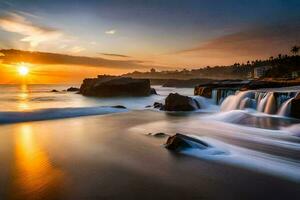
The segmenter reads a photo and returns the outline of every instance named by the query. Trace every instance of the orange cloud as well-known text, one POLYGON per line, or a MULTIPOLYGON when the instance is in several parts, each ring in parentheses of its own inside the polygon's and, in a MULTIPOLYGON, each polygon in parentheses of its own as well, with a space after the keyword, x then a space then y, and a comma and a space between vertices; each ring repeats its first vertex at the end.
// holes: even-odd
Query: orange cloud
POLYGON ((54 53, 42 52, 23 51, 19 50, 9 49, 1 49, 0 53, 5 54, 2 57, 3 63, 8 64, 13 64, 23 62, 35 64, 56 65, 77 65, 95 67, 109 68, 122 69, 148 69, 152 66, 145 65, 143 61, 135 60, 114 60, 106 59, 98 57, 94 57, 78 56, 54 53))
POLYGON ((207 65, 213 65, 232 64, 235 62, 244 62, 248 60, 267 58, 270 56, 276 56, 280 53, 288 54, 291 47, 292 46, 300 42, 300 22, 291 22, 290 24, 278 25, 273 25, 262 27, 258 27, 219 37, 211 40, 193 48, 183 50, 172 54, 185 59, 191 58, 196 63, 207 65))

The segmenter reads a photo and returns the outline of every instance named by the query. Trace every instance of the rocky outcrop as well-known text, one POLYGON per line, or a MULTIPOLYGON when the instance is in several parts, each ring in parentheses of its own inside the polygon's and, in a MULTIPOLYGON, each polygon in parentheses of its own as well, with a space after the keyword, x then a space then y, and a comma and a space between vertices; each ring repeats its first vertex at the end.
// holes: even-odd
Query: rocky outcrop
POLYGON ((212 96, 212 90, 214 90, 210 87, 204 87, 198 86, 200 87, 195 87, 194 92, 195 95, 204 96, 202 97, 211 98, 212 96))
POLYGON ((291 117, 297 118, 300 119, 300 92, 295 98, 291 100, 291 117))
POLYGON ((69 88, 65 91, 72 92, 76 92, 80 91, 80 89, 75 87, 71 87, 69 88))
POLYGON ((250 83, 250 81, 236 80, 222 80, 218 81, 211 81, 211 82, 207 84, 203 84, 199 85, 194 88, 194 95, 202 96, 208 98, 212 98, 212 94, 214 89, 216 92, 216 100, 218 104, 223 97, 224 99, 224 95, 226 96, 226 94, 224 94, 223 93, 224 90, 228 91, 229 90, 233 92, 231 93, 235 93, 235 91, 239 90, 245 86, 246 85, 250 83))
POLYGON ((60 92, 58 90, 54 89, 50 91, 54 93, 60 92))
POLYGON ((85 79, 82 84, 80 88, 80 92, 82 95, 89 96, 107 97, 118 96, 148 96, 157 92, 153 92, 156 90, 150 88, 150 81, 147 79, 136 79, 124 77, 112 76, 107 76, 103 75, 93 79, 85 79))
POLYGON ((167 111, 192 111, 200 108, 200 106, 197 101, 190 97, 181 95, 177 93, 170 93, 166 99, 165 100, 165 104, 164 109, 167 111))
POLYGON ((179 151, 183 149, 190 148, 196 148, 205 149, 210 147, 210 145, 198 139, 191 137, 178 133, 177 133, 173 136, 168 137, 167 141, 165 144, 165 148, 175 151, 179 151))

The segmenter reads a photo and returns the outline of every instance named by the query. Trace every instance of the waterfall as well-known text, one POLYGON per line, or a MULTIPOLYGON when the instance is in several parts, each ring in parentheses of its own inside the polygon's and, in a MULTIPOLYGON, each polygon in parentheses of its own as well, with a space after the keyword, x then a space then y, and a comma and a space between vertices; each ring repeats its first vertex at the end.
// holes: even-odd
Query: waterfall
POLYGON ((229 96, 231 95, 235 95, 237 90, 235 89, 213 89, 212 92, 212 97, 211 97, 214 102, 218 105, 222 104, 223 100, 229 96))
POLYGON ((269 91, 270 92, 264 91, 239 91, 234 95, 230 95, 225 98, 221 105, 221 111, 242 110, 248 108, 256 109, 257 111, 262 112, 268 114, 277 114, 281 116, 290 116, 290 108, 292 99, 300 93, 298 92, 281 91, 277 92, 269 91))
POLYGON ((272 94, 272 92, 268 92, 270 93, 263 93, 264 96, 262 98, 262 94, 259 98, 260 98, 262 99, 258 102, 257 109, 259 112, 264 112, 266 105, 268 101, 268 100, 272 94))
POLYGON ((256 92, 256 97, 255 98, 257 102, 258 106, 259 104, 265 95, 265 93, 260 92, 256 92))
MULTIPOLYGON (((249 98, 249 99, 253 97, 254 96, 254 92, 252 91, 242 91, 244 92, 240 92, 236 95, 231 95, 226 98, 221 105, 221 109, 222 111, 226 111, 238 109, 242 109, 240 107, 241 103, 244 99, 249 98)), ((245 103, 243 103, 244 105, 245 107, 245 103)))
POLYGON ((256 103, 255 99, 252 99, 248 97, 245 98, 240 102, 239 109, 251 108, 255 109, 256 107, 256 103))
POLYGON ((279 111, 278 110, 278 115, 283 116, 288 116, 290 115, 290 111, 291 107, 290 108, 291 104, 291 101, 294 99, 292 98, 288 100, 283 103, 279 111))
POLYGON ((263 112, 269 114, 276 114, 277 108, 277 103, 273 92, 270 92, 266 101, 266 104, 263 112))
POLYGON ((217 105, 218 103, 218 101, 217 90, 213 89, 215 90, 212 90, 212 99, 217 105))

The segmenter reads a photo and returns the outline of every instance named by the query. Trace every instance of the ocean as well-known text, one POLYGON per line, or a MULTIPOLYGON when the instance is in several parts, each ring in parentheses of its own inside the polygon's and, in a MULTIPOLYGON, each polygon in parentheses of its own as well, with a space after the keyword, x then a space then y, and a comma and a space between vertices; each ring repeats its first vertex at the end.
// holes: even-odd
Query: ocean
POLYGON ((227 95, 219 105, 214 99, 193 96, 193 88, 166 88, 159 86, 154 86, 158 94, 147 97, 96 98, 65 91, 71 85, 0 85, 0 199, 142 199, 164 199, 168 198, 195 199, 206 197, 206 199, 246 199, 255 195, 267 199, 285 198, 296 199, 300 196, 299 186, 300 180, 300 120, 288 117, 289 100, 298 92, 299 88, 287 88, 282 91, 289 91, 280 97, 281 103, 276 113, 270 114, 274 106, 274 91, 250 91, 227 95), (165 112, 147 106, 157 102, 163 102, 167 95, 172 92, 191 96, 201 105, 201 109, 191 112, 165 112), (173 153, 164 148, 167 137, 156 137, 148 133, 161 133, 168 135, 179 133, 196 138, 208 144, 210 148, 188 148, 173 153), (111 107, 122 104, 126 109, 111 107), (250 98, 258 102, 248 103, 250 98), (51 92, 54 88, 60 92, 51 92))

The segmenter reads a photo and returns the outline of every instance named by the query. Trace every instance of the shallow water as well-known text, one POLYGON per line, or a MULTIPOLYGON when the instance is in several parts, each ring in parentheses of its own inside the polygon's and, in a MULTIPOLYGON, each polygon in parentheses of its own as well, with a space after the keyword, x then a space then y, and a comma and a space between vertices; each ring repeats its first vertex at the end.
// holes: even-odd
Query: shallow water
POLYGON ((74 92, 68 92, 64 91, 71 85, 0 85, 0 124, 7 123, 53 119, 75 117, 90 115, 99 115, 125 111, 123 109, 109 108, 111 106, 122 105, 131 110, 138 110, 145 109, 146 106, 153 105, 154 102, 163 102, 164 98, 171 92, 177 92, 184 95, 193 95, 193 89, 189 88, 164 88, 160 86, 154 86, 154 87, 160 95, 152 95, 148 97, 122 97, 104 98, 86 97, 74 92), (58 90, 60 92, 50 92, 54 89, 58 90))
POLYGON ((40 109, 56 108, 77 107, 84 107, 107 106, 123 105, 131 109, 142 109, 148 105, 152 105, 156 101, 161 101, 171 92, 178 92, 185 95, 193 95, 193 89, 189 88, 178 88, 180 89, 172 88, 165 88, 158 86, 153 86, 158 90, 160 95, 153 95, 149 97, 127 97, 101 98, 87 97, 77 94, 73 92, 69 92, 63 91, 72 85, 0 85, 0 111, 30 111, 40 109), (54 89, 58 90, 60 92, 50 92, 54 89))
POLYGON ((163 198, 184 199, 252 199, 257 196, 268 199, 299 198, 300 192, 300 121, 282 116, 261 113, 253 109, 220 111, 220 106, 214 104, 213 100, 200 97, 194 97, 203 108, 194 112, 166 112, 144 107, 156 101, 162 102, 170 92, 177 92, 186 95, 192 95, 193 89, 164 88, 156 86, 158 94, 147 97, 121 98, 100 98, 84 97, 74 93, 67 92, 51 93, 52 89, 64 90, 70 86, 34 86, 0 86, 0 107, 0 199, 121 199, 159 199, 163 198), (178 153, 168 152, 163 145, 167 141, 165 137, 157 138, 147 134, 162 132, 172 135, 178 132, 198 138, 209 144, 213 148, 205 149, 190 148, 178 153), (127 109, 110 108, 115 105, 125 105, 127 109), (32 121, 47 120, 40 122, 32 121))
POLYGON ((238 125, 209 120, 201 113, 196 113, 192 115, 176 115, 148 110, 150 111, 131 111, 124 113, 37 122, 20 123, 0 126, 0 169, 0 199, 139 199, 159 199, 163 198, 184 199, 218 199, 222 198, 231 199, 250 199, 255 194, 262 198, 279 199, 283 197, 296 199, 300 196, 299 183, 299 160, 300 144, 298 139, 290 135, 288 130, 282 130, 272 131, 264 129, 255 129, 238 125), (164 132, 171 135, 177 132, 196 136, 210 144, 215 149, 207 151, 199 151, 192 149, 178 153, 170 152, 163 147, 166 138, 157 138, 146 134, 150 132, 164 132), (213 151, 224 151, 226 154, 214 154, 213 151))

